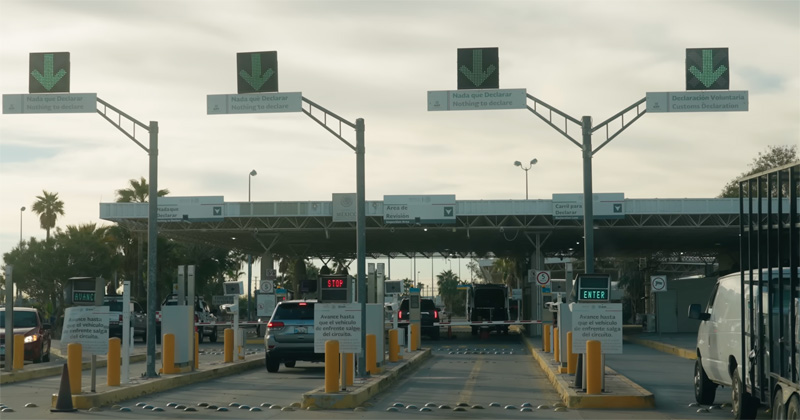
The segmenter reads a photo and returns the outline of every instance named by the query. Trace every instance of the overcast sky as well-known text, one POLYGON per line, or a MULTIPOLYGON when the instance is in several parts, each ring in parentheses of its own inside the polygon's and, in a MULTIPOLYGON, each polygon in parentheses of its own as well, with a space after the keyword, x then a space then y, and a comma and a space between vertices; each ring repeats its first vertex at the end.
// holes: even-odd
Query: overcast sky
MULTIPOLYGON (((366 120, 366 199, 375 201, 392 194, 455 194, 458 200, 525 199, 525 173, 512 162, 539 159, 529 174, 531 199, 550 199, 553 193, 582 193, 581 150, 527 110, 427 112, 427 90, 456 90, 457 48, 499 47, 500 88, 520 88, 577 119, 591 115, 596 125, 652 92, 685 91, 684 61, 687 48, 729 47, 731 90, 749 90, 750 112, 646 114, 593 157, 594 192, 623 192, 626 198, 712 198, 768 146, 800 144, 800 3, 796 1, 262 1, 0 1, 0 93, 28 93, 29 52, 71 52, 71 93, 94 93, 140 121, 159 121, 159 188, 168 188, 173 196, 223 195, 226 202, 247 201, 249 171, 258 170, 252 182, 252 201, 329 201, 332 193, 355 192, 355 154, 304 114, 206 115, 206 94, 236 94, 236 52, 278 51, 280 91, 297 92, 349 120, 366 120)), ((0 253, 10 251, 20 239, 45 236, 30 208, 42 190, 58 193, 66 209, 56 226, 106 222, 99 220, 99 203, 115 201, 115 191, 148 174, 147 154, 97 114, 0 115, 0 253)), ((601 144, 604 133, 597 132, 593 143, 601 144)))

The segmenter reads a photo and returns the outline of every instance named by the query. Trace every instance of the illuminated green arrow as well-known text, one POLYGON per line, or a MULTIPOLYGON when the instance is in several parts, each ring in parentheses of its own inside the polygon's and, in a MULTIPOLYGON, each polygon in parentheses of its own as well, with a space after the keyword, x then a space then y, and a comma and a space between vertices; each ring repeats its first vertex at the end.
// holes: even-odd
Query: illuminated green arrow
POLYGON ((693 66, 689 67, 689 71, 707 88, 717 81, 718 78, 727 71, 727 67, 721 64, 715 71, 713 68, 713 60, 712 62, 713 55, 711 49, 704 49, 702 52, 702 71, 693 66))
POLYGON ((245 70, 240 70, 239 75, 255 90, 259 90, 268 79, 275 73, 271 68, 262 73, 261 56, 259 53, 251 54, 251 72, 249 75, 245 70))
POLYGON ((31 74, 48 92, 66 75, 66 71, 64 69, 60 69, 57 74, 53 74, 53 62, 54 54, 43 54, 44 62, 44 76, 38 70, 34 69, 31 74))
POLYGON ((483 69, 483 63, 482 50, 477 49, 473 51, 473 58, 472 71, 465 66, 463 64, 459 70, 478 88, 497 68, 493 65, 489 65, 485 72, 483 69))

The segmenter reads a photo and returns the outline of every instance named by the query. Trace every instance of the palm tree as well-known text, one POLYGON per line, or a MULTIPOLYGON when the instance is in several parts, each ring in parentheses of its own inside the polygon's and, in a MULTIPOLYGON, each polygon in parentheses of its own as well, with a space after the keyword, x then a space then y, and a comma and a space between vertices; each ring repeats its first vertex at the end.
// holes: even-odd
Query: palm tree
MULTIPOLYGON (((129 180, 129 188, 120 189, 115 191, 117 197, 116 202, 123 203, 144 203, 148 202, 149 194, 149 185, 147 181, 143 176, 139 180, 133 179, 129 180)), ((134 283, 134 294, 138 296, 144 294, 145 287, 143 286, 144 280, 142 275, 143 255, 143 246, 145 242, 144 233, 140 231, 135 241, 137 250, 136 267, 136 280, 134 283)), ((132 243, 126 240, 126 236, 121 232, 117 232, 121 240, 119 245, 124 247, 123 252, 124 255, 132 255, 132 243)), ((169 189, 162 189, 157 192, 158 198, 169 194, 169 189)), ((127 229, 123 228, 121 229, 127 231, 127 229)))
POLYGON ((64 203, 58 197, 58 193, 50 193, 43 190, 43 196, 36 196, 37 201, 33 203, 31 211, 39 215, 40 223, 40 227, 46 230, 46 239, 50 239, 50 230, 55 227, 57 218, 64 215, 64 203))
MULTIPOLYGON (((148 202, 149 194, 149 185, 144 177, 140 177, 140 180, 133 179, 129 179, 130 187, 124 189, 116 190, 117 198, 116 202, 123 203, 143 203, 148 202)), ((157 192, 157 197, 162 197, 170 193, 168 189, 162 189, 157 192)))

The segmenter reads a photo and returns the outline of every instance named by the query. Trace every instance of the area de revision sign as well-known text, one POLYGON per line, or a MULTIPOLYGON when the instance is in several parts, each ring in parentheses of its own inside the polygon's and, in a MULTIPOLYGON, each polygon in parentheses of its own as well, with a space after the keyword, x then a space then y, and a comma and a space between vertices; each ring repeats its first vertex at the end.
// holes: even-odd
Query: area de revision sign
POLYGON ((646 106, 647 112, 718 112, 741 111, 748 111, 749 107, 749 91, 686 91, 684 92, 646 92, 646 106))
POLYGON ((383 208, 384 212, 383 216, 385 224, 430 224, 435 223, 448 224, 454 224, 456 221, 455 209, 456 205, 456 200, 455 195, 384 195, 383 208))

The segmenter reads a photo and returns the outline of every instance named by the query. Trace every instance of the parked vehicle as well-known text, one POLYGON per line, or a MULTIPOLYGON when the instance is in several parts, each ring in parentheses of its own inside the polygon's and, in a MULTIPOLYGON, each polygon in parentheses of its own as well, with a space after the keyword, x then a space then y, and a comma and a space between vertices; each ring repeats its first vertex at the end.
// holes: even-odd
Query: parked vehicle
MULTIPOLYGON (((123 313, 123 297, 116 295, 109 295, 104 297, 103 306, 108 306, 110 314, 109 319, 109 337, 115 337, 122 338, 123 332, 123 313)), ((138 302, 131 300, 130 315, 130 324, 133 331, 133 335, 134 341, 138 336, 142 341, 146 341, 146 334, 147 324, 146 315, 142 307, 138 302)))
MULTIPOLYGON (((429 337, 434 340, 438 340, 440 336, 440 326, 433 324, 440 322, 440 310, 435 306, 435 302, 431 299, 420 298, 420 315, 421 335, 429 337)), ((398 322, 406 322, 400 325, 404 330, 408 328, 409 314, 409 299, 405 298, 401 302, 398 312, 398 322)))
POLYGON ((267 325, 266 333, 264 337, 265 349, 265 362, 266 370, 271 373, 278 372, 281 363, 290 368, 295 366, 296 361, 324 362, 324 353, 314 353, 314 311, 316 300, 290 300, 279 302, 274 311, 267 325))
POLYGON ((800 164, 796 163, 741 179, 740 190, 744 192, 740 201, 740 265, 743 271, 719 278, 704 312, 698 303, 689 306, 689 318, 700 320, 697 343, 697 357, 694 376, 695 399, 702 404, 712 404, 719 386, 731 387, 734 418, 755 418, 761 405, 771 409, 772 418, 800 418, 800 385, 798 367, 800 360, 800 272, 800 199, 797 192, 800 187, 800 164))
MULTIPOLYGON (((48 362, 50 359, 51 341, 51 325, 48 323, 43 323, 41 316, 36 308, 28 307, 13 307, 13 330, 12 335, 24 335, 24 359, 35 363, 48 362)), ((6 340, 5 320, 6 308, 0 308, 0 360, 5 360, 6 350, 6 345, 13 345, 13 339, 10 337, 6 340)))
MULTIPOLYGON (((468 298, 468 319, 472 322, 501 321, 506 321, 510 319, 508 302, 509 294, 507 285, 503 284, 473 284, 469 291, 468 298)), ((509 325, 486 325, 489 329, 507 334, 509 325)), ((471 329, 472 335, 477 335, 480 328, 483 327, 473 325, 471 329)))
MULTIPOLYGON (((211 311, 209 306, 201 296, 195 296, 194 319, 195 323, 201 322, 213 324, 217 322, 217 317, 211 311)), ((199 342, 203 342, 205 337, 208 337, 209 341, 213 343, 217 341, 218 337, 218 326, 214 325, 195 327, 195 331, 199 333, 198 338, 199 342)), ((162 302, 161 306, 177 306, 179 302, 176 294, 171 294, 162 302)), ((159 310, 156 316, 156 339, 159 344, 161 341, 161 315, 159 310)), ((186 296, 183 301, 186 302, 186 296)))

